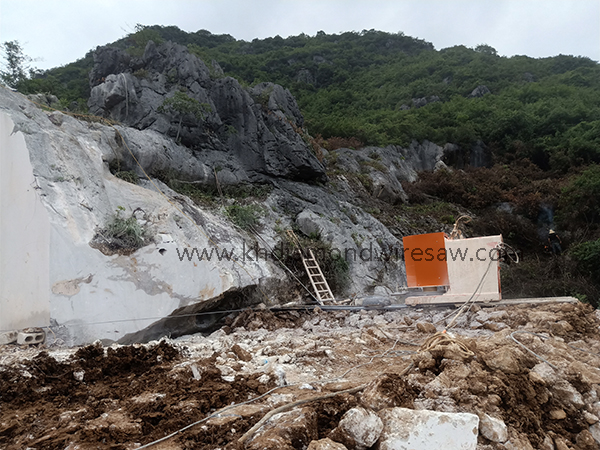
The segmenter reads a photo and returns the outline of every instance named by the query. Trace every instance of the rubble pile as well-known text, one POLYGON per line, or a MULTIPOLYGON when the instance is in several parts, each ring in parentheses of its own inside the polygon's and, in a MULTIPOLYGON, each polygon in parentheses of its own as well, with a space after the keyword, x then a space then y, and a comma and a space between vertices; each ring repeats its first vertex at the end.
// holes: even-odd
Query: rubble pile
POLYGON ((445 330, 458 311, 446 308, 343 311, 290 311, 248 310, 230 318, 226 326, 208 336, 194 335, 142 345, 102 347, 99 343, 78 349, 53 348, 50 336, 47 349, 0 346, 0 448, 79 449, 97 448, 132 449, 151 443, 196 422, 201 422, 151 447, 159 449, 379 449, 432 448, 443 444, 446 448, 477 449, 598 449, 600 440, 600 359, 599 318, 595 311, 583 303, 474 307, 460 315, 451 329, 445 330))

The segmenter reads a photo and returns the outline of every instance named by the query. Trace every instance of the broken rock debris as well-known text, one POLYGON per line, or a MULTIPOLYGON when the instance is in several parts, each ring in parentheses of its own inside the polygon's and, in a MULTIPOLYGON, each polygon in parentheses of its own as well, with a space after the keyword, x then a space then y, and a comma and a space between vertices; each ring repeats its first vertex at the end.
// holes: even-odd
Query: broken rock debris
POLYGON ((598 319, 591 309, 582 304, 567 305, 503 306, 465 313, 459 325, 443 335, 418 331, 416 323, 443 324, 449 310, 295 312, 262 310, 241 314, 234 325, 206 336, 198 334, 141 345, 103 347, 99 344, 75 349, 55 348, 50 341, 45 349, 0 345, 0 448, 15 450, 25 448, 137 448, 197 422, 203 421, 161 444, 170 449, 349 449, 462 448, 482 450, 517 449, 593 449, 600 440, 599 356, 598 319), (482 319, 481 311, 508 326, 497 333, 485 327, 471 327, 482 319), (290 408, 265 420, 242 444, 239 439, 266 415, 281 407, 290 408), (560 337, 548 334, 548 323, 569 322, 560 337), (542 335, 519 333, 519 341, 535 354, 525 350, 508 337, 516 329, 542 335), (554 369, 534 355, 548 359, 554 369), (285 385, 280 381, 280 372, 285 373, 285 385))

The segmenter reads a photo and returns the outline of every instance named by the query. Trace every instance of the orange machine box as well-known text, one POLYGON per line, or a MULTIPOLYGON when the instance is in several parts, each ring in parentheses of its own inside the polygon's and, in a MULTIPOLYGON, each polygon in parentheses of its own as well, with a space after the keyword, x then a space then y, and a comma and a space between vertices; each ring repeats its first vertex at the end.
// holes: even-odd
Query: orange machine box
POLYGON ((407 278, 408 287, 424 287, 445 286, 449 286, 448 270, 446 260, 446 252, 443 232, 418 235, 407 236, 403 238, 404 256, 407 278))

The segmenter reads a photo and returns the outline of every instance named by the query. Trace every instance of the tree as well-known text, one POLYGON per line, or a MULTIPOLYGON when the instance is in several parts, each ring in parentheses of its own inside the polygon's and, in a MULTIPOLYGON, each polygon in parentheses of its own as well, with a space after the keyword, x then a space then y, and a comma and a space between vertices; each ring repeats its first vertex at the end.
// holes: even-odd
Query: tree
POLYGON ((589 241, 578 244, 571 249, 570 253, 577 263, 579 268, 585 273, 593 278, 596 282, 600 282, 600 239, 597 240, 589 241))
POLYGON ((493 56, 498 56, 497 50, 491 46, 486 44, 478 44, 474 49, 476 52, 485 54, 493 56))
POLYGON ((20 44, 17 40, 12 41, 7 41, 0 45, 0 48, 4 61, 0 70, 0 80, 11 88, 16 88, 19 83, 27 79, 27 72, 29 68, 27 64, 31 62, 31 58, 23 54, 22 48, 20 44))
POLYGON ((141 57, 143 54, 147 43, 151 40, 157 45, 165 41, 164 40, 159 31, 152 27, 143 25, 138 23, 135 27, 135 32, 128 35, 127 37, 130 41, 132 45, 127 51, 134 56, 141 57))

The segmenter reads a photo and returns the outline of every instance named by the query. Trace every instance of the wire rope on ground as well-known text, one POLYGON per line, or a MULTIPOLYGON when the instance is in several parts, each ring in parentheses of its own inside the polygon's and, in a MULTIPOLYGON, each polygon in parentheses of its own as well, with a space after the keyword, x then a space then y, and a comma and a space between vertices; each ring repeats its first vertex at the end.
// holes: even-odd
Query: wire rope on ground
POLYGON ((509 336, 512 340, 528 352, 549 365, 554 369, 558 371, 558 367, 549 362, 548 360, 534 352, 527 347, 522 343, 517 340, 514 336, 516 334, 530 334, 541 338, 545 340, 549 338, 548 337, 540 334, 523 330, 519 330, 512 332, 509 336))

